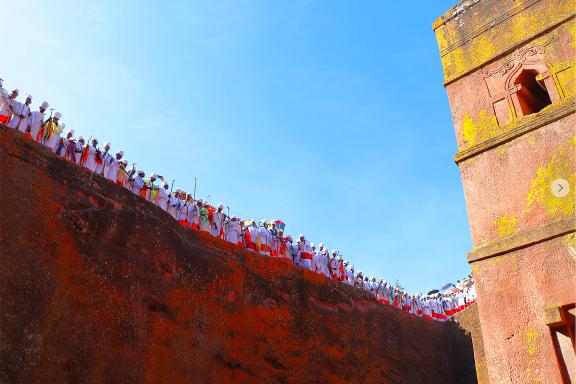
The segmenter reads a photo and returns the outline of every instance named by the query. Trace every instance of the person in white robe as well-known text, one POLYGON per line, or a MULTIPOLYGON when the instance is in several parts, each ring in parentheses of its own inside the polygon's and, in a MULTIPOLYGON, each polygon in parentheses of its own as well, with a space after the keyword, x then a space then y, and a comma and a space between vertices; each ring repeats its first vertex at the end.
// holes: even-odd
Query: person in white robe
POLYGON ((114 157, 111 157, 111 159, 105 168, 104 173, 104 177, 108 180, 113 183, 116 183, 118 175, 119 165, 119 163, 122 159, 123 155, 123 151, 117 151, 114 157))
POLYGON ((49 105, 45 100, 38 109, 40 110, 31 112, 29 116, 25 127, 24 128, 24 132, 30 134, 31 138, 37 141, 37 137, 44 122, 45 116, 45 111, 48 109, 49 105))
POLYGON ((218 204, 217 209, 213 214, 213 220, 211 228, 211 233, 213 237, 216 237, 223 238, 223 225, 225 221, 226 216, 223 211, 223 204, 222 203, 218 204))
POLYGON ((334 280, 338 280, 339 276, 339 263, 337 257, 337 253, 334 249, 331 256, 329 260, 329 271, 330 275, 334 280))
POLYGON ((167 211, 168 207, 169 196, 169 186, 168 182, 164 181, 162 187, 158 189, 155 202, 160 208, 166 211, 167 211))
POLYGON ((3 80, 4 79, 0 78, 0 123, 5 124, 7 119, 5 116, 8 115, 3 113, 4 111, 4 106, 6 102, 7 104, 8 98, 9 96, 7 92, 3 87, 3 80))
POLYGON ((181 201, 180 199, 181 189, 177 189, 176 192, 169 196, 168 205, 168 213, 175 219, 177 219, 177 215, 179 210, 180 210, 180 205, 181 201))
POLYGON ((310 244, 303 234, 300 234, 298 244, 297 242, 297 247, 299 255, 299 265, 304 268, 311 269, 312 265, 312 249, 310 244))
POLYGON ((25 101, 25 103, 21 103, 15 100, 12 105, 12 112, 13 116, 7 127, 22 130, 20 131, 25 132, 28 117, 30 113, 30 105, 32 101, 32 96, 28 95, 25 101))
POLYGON ((359 270, 356 275, 356 276, 354 280, 354 286, 358 288, 363 288, 364 277, 363 276, 363 272, 359 270))
POLYGON ((71 130, 66 133, 65 137, 61 139, 62 145, 62 147, 58 149, 57 150, 56 154, 61 158, 66 158, 69 146, 72 147, 75 143, 74 138, 73 140, 74 130, 71 130), (74 144, 69 144, 72 142, 74 144))
POLYGON ((65 123, 61 122, 59 122, 56 129, 53 128, 53 132, 48 141, 47 147, 48 146, 55 154, 62 140, 61 135, 65 128, 65 123))
POLYGON ((189 216, 188 220, 192 229, 197 231, 199 230, 200 222, 200 213, 201 207, 203 202, 202 199, 198 199, 193 205, 190 211, 189 212, 189 216))
POLYGON ((97 145, 98 145, 98 140, 95 138, 93 138, 91 143, 83 150, 85 151, 83 155, 84 159, 83 158, 84 163, 83 166, 92 172, 96 172, 97 167, 101 164, 102 161, 101 156, 101 152, 97 145))
MULTIPOLYGON (((258 246, 257 242, 258 236, 258 229, 254 220, 251 220, 245 230, 246 248, 249 251, 254 252, 258 252, 258 246)), ((201 229, 202 227, 202 220, 201 222, 201 229)))
POLYGON ((268 220, 263 220, 262 225, 258 229, 257 239, 259 240, 256 242, 260 244, 259 248, 259 252, 261 255, 270 256, 270 252, 271 250, 270 246, 271 244, 272 236, 270 232, 267 228, 269 224, 268 220))
POLYGON ((57 112, 52 116, 50 117, 44 123, 41 128, 36 138, 42 144, 50 148, 52 148, 49 146, 54 144, 54 139, 59 139, 62 129, 60 125, 61 113, 57 112))
POLYGON ((66 153, 65 158, 76 163, 76 164, 80 165, 81 163, 82 152, 85 144, 85 139, 81 136, 79 136, 77 140, 72 143, 74 143, 74 147, 72 148, 68 147, 66 153))
POLYGON ((177 216, 176 217, 178 222, 182 225, 186 227, 191 226, 188 220, 189 214, 189 208, 192 204, 192 197, 190 193, 185 194, 181 192, 179 204, 180 206, 177 212, 177 216))
POLYGON ((158 174, 154 172, 154 173, 151 174, 149 179, 145 181, 146 190, 146 194, 145 196, 147 201, 153 202, 156 200, 157 190, 158 190, 158 186, 154 184, 155 182, 158 178, 158 174))
POLYGON ((106 172, 109 167, 111 162, 113 161, 113 157, 110 153, 111 144, 109 142, 105 142, 103 147, 103 151, 101 154, 101 162, 97 164, 95 171, 95 173, 105 177, 106 172))
POLYGON ((347 279, 346 281, 348 285, 354 285, 354 281, 355 275, 354 270, 354 266, 352 265, 353 266, 349 266, 345 271, 347 279))
POLYGON ((2 82, 0 78, 0 124, 7 125, 10 121, 12 114, 12 105, 19 92, 18 89, 14 89, 9 96, 6 91, 2 86, 2 82))
POLYGON ((131 184, 131 191, 135 194, 139 196, 141 195, 141 192, 144 185, 144 181, 143 179, 146 173, 142 170, 138 170, 135 175, 131 184))
POLYGON ((234 244, 241 244, 240 237, 241 230, 237 219, 235 216, 232 216, 230 220, 228 222, 227 221, 225 234, 226 234, 225 240, 234 244))

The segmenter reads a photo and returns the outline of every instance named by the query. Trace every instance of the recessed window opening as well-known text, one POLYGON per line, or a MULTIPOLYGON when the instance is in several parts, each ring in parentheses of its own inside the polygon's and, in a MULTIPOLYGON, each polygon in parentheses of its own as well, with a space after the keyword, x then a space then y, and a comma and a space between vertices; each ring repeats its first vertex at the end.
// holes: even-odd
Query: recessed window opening
POLYGON ((558 365, 563 384, 576 384, 576 349, 575 338, 576 318, 574 314, 576 305, 570 304, 559 308, 561 321, 551 324, 549 324, 553 343, 558 365))
POLYGON ((551 104, 551 99, 543 83, 540 83, 535 77, 539 74, 534 70, 523 70, 521 74, 518 76, 514 82, 515 85, 520 85, 519 89, 517 92, 518 98, 523 115, 526 115, 536 113, 540 111, 547 106, 551 104))

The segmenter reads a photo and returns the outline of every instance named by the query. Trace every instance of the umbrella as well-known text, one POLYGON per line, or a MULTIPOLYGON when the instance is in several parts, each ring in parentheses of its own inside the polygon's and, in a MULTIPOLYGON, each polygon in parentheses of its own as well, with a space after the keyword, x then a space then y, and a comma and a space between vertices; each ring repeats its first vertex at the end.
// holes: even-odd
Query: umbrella
POLYGON ((284 223, 280 220, 276 219, 278 220, 274 220, 273 222, 275 226, 283 231, 285 227, 285 223, 284 223))
POLYGON ((455 287, 453 283, 448 283, 443 286, 442 287, 440 290, 445 291, 443 290, 447 290, 452 287, 455 287))
POLYGON ((438 289, 434 289, 435 290, 431 290, 429 293, 428 291, 428 295, 430 295, 438 293, 439 291, 438 289))

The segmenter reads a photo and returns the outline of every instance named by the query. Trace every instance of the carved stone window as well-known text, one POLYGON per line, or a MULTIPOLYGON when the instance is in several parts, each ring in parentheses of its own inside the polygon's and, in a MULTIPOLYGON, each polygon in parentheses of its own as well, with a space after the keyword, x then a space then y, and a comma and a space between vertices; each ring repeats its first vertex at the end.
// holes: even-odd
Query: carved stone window
POLYGON ((510 93, 513 95, 513 100, 517 105, 516 115, 528 115, 533 113, 537 113, 552 103, 544 82, 539 82, 536 78, 540 73, 533 69, 520 71, 513 81, 513 86, 510 93))
POLYGON ((488 69, 483 70, 484 77, 493 105, 494 111, 499 125, 503 125, 515 118, 539 112, 547 106, 558 101, 560 97, 554 80, 545 61, 544 47, 558 38, 553 36, 541 46, 535 46, 518 50, 513 53, 508 61, 497 68, 492 70, 488 69))

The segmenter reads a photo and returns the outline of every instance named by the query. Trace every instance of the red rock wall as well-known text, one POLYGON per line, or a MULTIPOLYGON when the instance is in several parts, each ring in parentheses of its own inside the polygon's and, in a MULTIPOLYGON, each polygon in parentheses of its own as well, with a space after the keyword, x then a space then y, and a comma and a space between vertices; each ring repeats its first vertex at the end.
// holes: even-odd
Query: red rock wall
POLYGON ((0 383, 434 383, 475 383, 471 341, 455 324, 444 324, 418 319, 374 302, 365 293, 271 258, 250 254, 219 241, 203 238, 177 224, 168 214, 121 188, 53 156, 45 148, 0 125, 0 237, 2 253, 0 259, 0 383))

